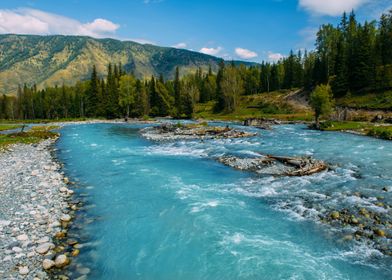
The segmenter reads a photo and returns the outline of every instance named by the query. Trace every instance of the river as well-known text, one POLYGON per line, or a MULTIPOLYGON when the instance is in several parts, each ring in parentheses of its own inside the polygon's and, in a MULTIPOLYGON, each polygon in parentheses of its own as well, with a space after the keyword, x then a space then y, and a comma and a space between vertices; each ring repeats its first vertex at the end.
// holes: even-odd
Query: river
POLYGON ((141 137, 138 130, 144 125, 130 124, 92 124, 64 126, 58 145, 58 157, 64 164, 64 172, 77 183, 76 194, 86 205, 79 211, 69 234, 78 238, 82 245, 81 252, 68 269, 74 280, 85 266, 90 269, 89 279, 334 279, 392 279, 392 260, 368 244, 342 240, 343 234, 337 229, 320 222, 318 216, 334 209, 362 207, 376 211, 388 211, 373 204, 382 195, 384 203, 391 205, 392 194, 381 189, 392 186, 392 142, 343 133, 310 131, 301 125, 274 126, 270 131, 245 128, 258 133, 257 137, 238 139, 223 139, 200 141, 151 142, 141 137), (215 161, 216 156, 231 154, 253 157, 257 152, 278 155, 309 155, 328 162, 334 170, 305 177, 284 177, 262 176, 234 170, 215 161))

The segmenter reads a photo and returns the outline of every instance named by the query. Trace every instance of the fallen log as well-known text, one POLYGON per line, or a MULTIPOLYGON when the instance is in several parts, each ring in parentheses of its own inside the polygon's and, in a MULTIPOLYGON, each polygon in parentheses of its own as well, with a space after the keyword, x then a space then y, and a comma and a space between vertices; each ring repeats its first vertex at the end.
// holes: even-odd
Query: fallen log
POLYGON ((265 174, 287 176, 308 176, 328 169, 328 165, 324 162, 320 160, 316 160, 309 157, 287 157, 267 155, 260 155, 260 157, 254 158, 240 158, 232 156, 217 158, 218 161, 224 164, 239 170, 255 172, 261 174, 265 174))
POLYGON ((270 158, 278 161, 288 165, 295 166, 296 170, 288 172, 286 172, 286 175, 291 176, 304 176, 309 175, 323 171, 327 169, 328 167, 324 162, 319 160, 315 160, 310 157, 287 157, 267 155, 267 158, 270 158))

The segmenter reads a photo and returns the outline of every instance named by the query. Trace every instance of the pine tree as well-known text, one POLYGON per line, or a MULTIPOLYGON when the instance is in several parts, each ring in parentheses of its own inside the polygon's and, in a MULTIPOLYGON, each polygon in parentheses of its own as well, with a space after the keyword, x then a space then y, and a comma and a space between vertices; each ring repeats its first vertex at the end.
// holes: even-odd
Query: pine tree
POLYGON ((217 74, 216 83, 216 98, 217 102, 215 104, 214 108, 214 112, 220 112, 224 110, 225 106, 225 100, 221 85, 222 83, 223 74, 225 67, 224 61, 222 60, 219 65, 219 69, 217 74))
POLYGON ((93 67, 89 84, 89 88, 87 92, 86 109, 85 114, 90 117, 94 117, 96 114, 97 106, 98 102, 99 86, 99 82, 95 65, 93 65, 93 67))
POLYGON ((176 67, 174 83, 174 101, 175 99, 174 105, 176 109, 178 114, 180 114, 181 108, 181 87, 180 82, 179 67, 176 67))

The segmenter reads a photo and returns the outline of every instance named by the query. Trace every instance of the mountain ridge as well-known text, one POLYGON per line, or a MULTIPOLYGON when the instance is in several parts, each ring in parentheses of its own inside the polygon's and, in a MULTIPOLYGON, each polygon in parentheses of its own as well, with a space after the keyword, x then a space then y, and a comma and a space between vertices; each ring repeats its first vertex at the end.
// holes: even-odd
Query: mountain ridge
MULTIPOLYGON (((39 89, 47 86, 74 85, 77 81, 88 79, 93 65, 97 68, 98 74, 103 77, 109 63, 121 63, 126 71, 132 72, 139 78, 162 75, 167 79, 173 78, 176 66, 180 66, 182 74, 193 72, 200 67, 206 72, 210 65, 213 71, 217 71, 219 63, 224 59, 189 50, 158 46, 130 41, 124 41, 108 38, 101 39, 85 36, 63 35, 34 35, 0 34, 0 94, 15 94, 19 85, 26 84, 30 86, 36 84, 39 89)), ((257 63, 239 61, 235 61, 236 64, 255 65, 257 63)))

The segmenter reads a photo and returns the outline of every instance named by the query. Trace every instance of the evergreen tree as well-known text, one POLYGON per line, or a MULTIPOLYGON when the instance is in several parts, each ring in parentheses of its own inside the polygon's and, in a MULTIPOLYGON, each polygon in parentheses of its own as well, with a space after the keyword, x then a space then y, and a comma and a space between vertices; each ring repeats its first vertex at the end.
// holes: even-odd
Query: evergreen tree
POLYGON ((99 82, 95 65, 93 65, 89 86, 89 88, 87 92, 87 98, 85 108, 85 112, 86 116, 93 117, 96 115, 97 106, 98 102, 99 88, 99 82))
POLYGON ((225 108, 225 101, 224 94, 222 88, 222 82, 223 74, 225 67, 224 61, 222 60, 219 65, 219 69, 217 74, 216 83, 216 102, 214 108, 214 112, 220 112, 224 110, 225 108))
POLYGON ((175 73, 174 86, 174 97, 175 103, 174 105, 178 113, 181 111, 181 87, 180 82, 179 67, 176 67, 175 73))

